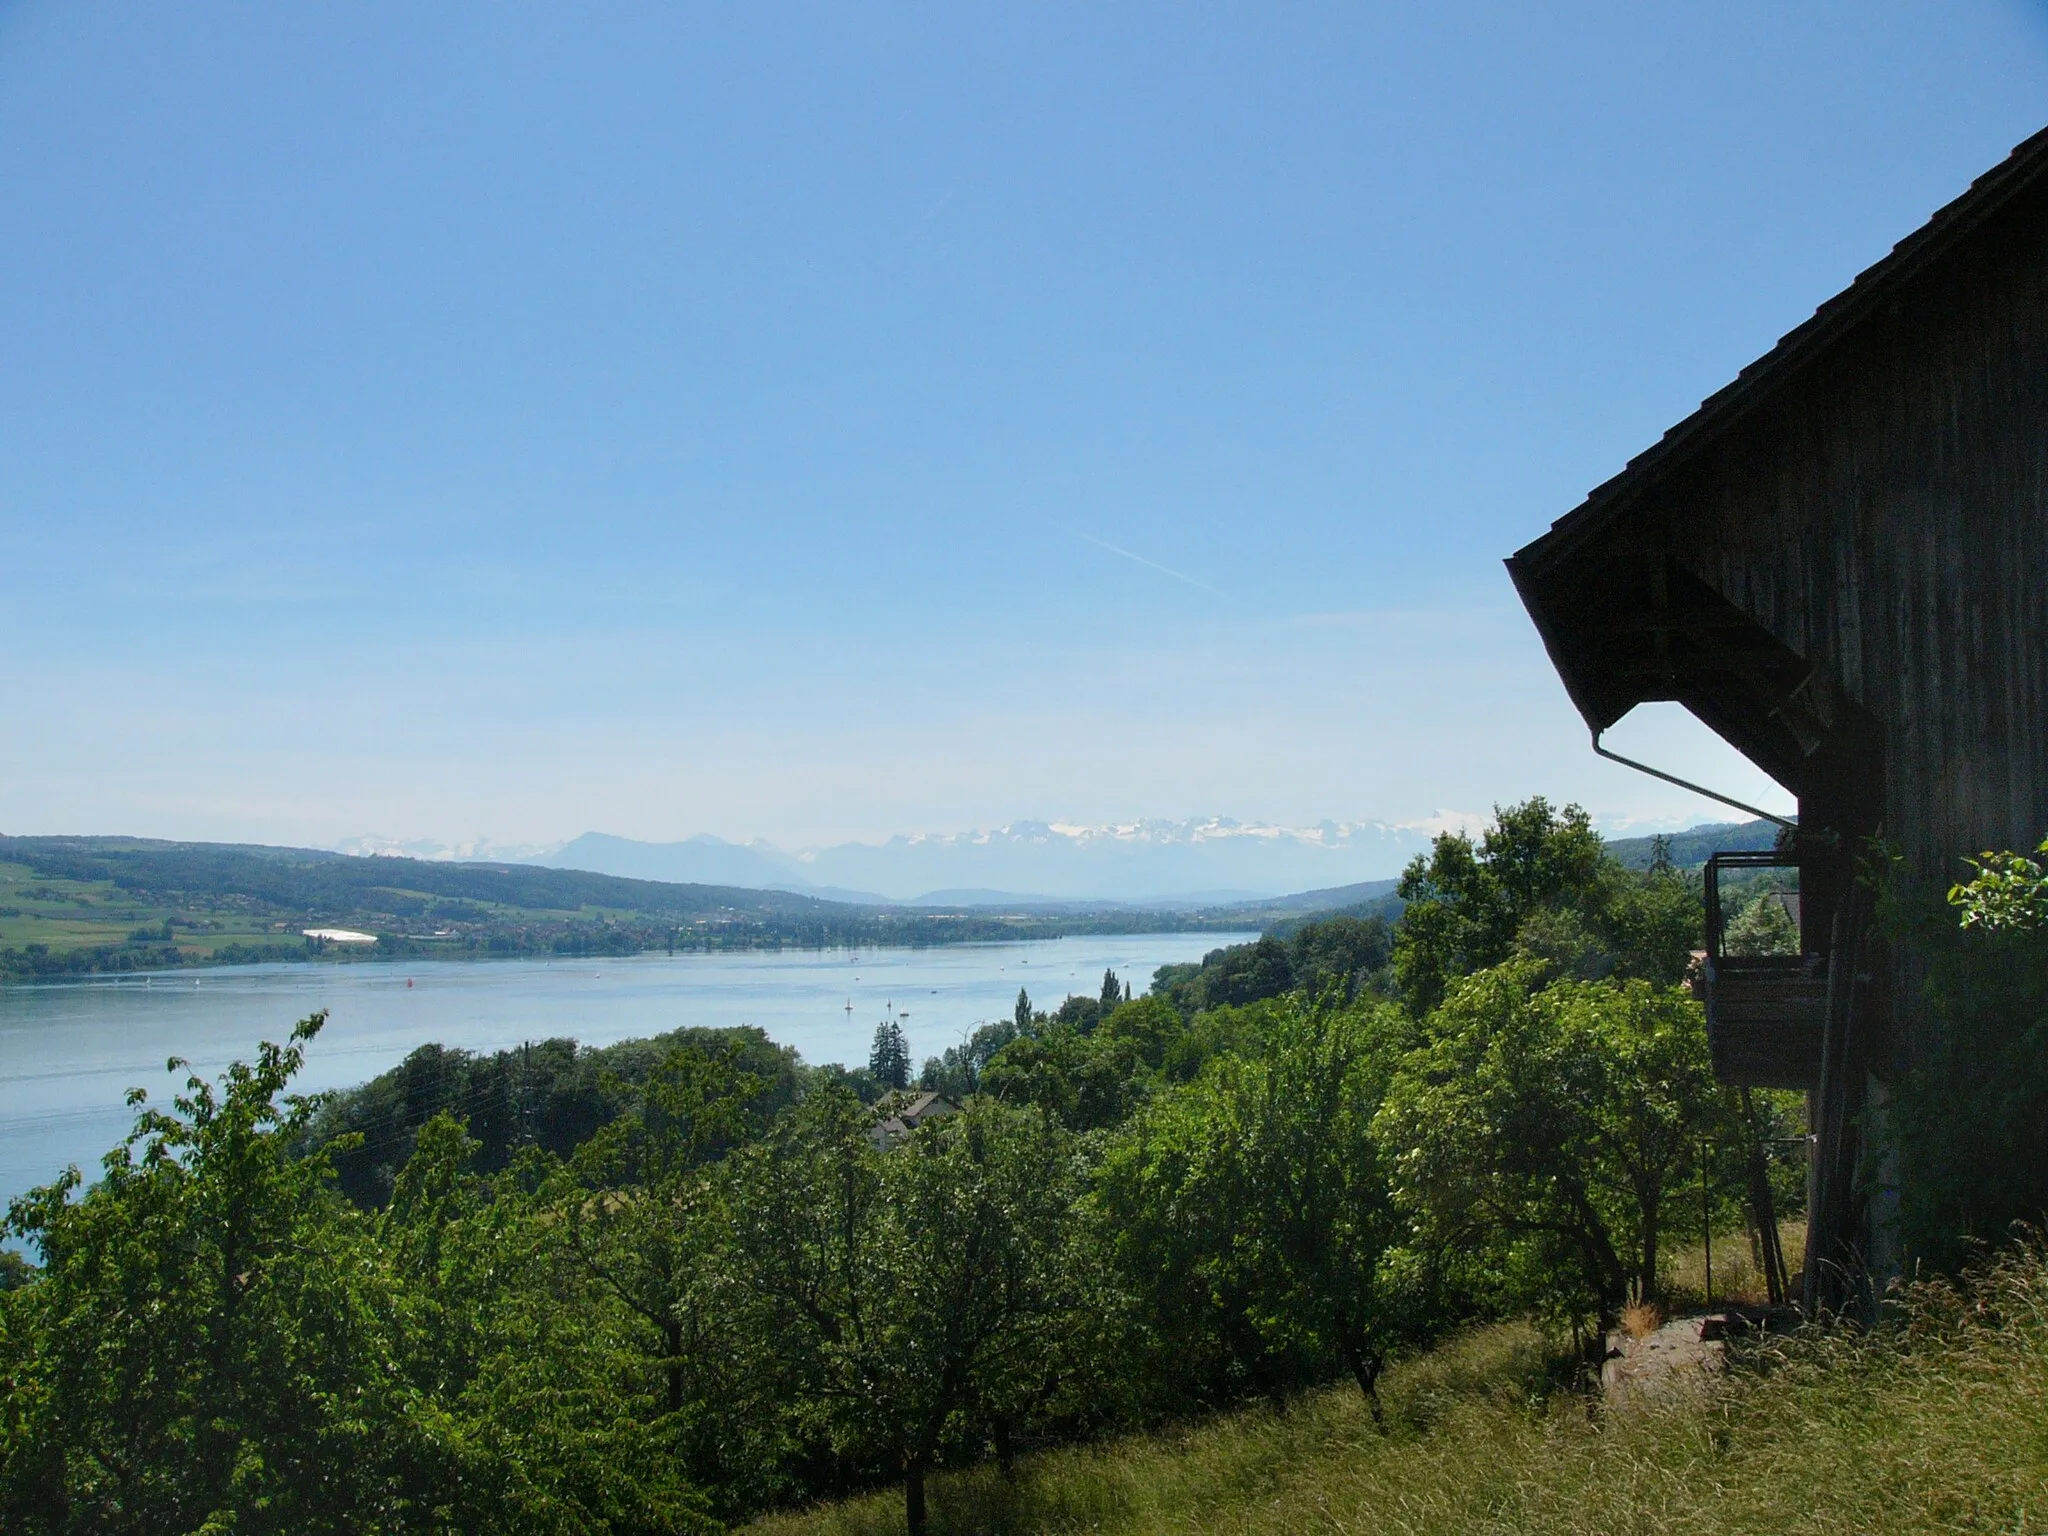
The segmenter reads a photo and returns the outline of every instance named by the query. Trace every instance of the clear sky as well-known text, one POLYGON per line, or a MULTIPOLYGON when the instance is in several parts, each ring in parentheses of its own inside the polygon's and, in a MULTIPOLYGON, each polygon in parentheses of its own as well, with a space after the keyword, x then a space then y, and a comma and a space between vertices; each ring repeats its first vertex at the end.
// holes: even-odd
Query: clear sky
MULTIPOLYGON (((0 829, 325 842, 355 835, 546 842, 590 828, 655 839, 708 831, 796 844, 1049 818, 1411 819, 1546 791, 1610 818, 1703 818, 1716 808, 1594 759, 1498 564, 2048 118, 2048 9, 1999 0, 1843 4, 514 6, 491 5, 4 5, 0 31, 0 829)), ((1738 791, 1772 792, 1678 721, 1631 722, 1616 738, 1738 791)))

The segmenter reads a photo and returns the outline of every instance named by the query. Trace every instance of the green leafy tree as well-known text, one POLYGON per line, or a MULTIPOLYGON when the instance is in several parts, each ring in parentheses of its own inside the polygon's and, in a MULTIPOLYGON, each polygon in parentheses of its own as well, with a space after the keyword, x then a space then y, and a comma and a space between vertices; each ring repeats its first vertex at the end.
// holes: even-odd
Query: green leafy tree
POLYGON ((1018 1037, 1013 1023, 1006 1019, 976 1026, 957 1046, 947 1048, 941 1056, 928 1059, 920 1075, 919 1086, 924 1089, 941 1092, 962 1101, 980 1090, 982 1075, 988 1064, 1001 1049, 1018 1037))
POLYGON ((1602 887, 1595 909, 1597 927, 1613 957, 1613 974, 1623 978, 1644 980, 1659 988, 1683 981, 1692 966, 1693 953, 1704 941, 1704 907, 1698 879, 1666 864, 1640 873, 1628 871, 1611 859, 1602 864, 1602 887))
POLYGON ((619 1412, 618 1383, 631 1343, 563 1279, 550 1257, 551 1222, 522 1193, 523 1169, 486 1181, 469 1172, 478 1145, 445 1113, 428 1119, 381 1215, 363 1214, 334 1191, 326 1149, 301 1154, 313 1104, 286 1091, 321 1015, 212 1083, 192 1076, 168 1113, 144 1107, 130 1140, 103 1160, 101 1179, 81 1192, 77 1172, 14 1203, 8 1226, 44 1256, 36 1281, 0 1299, 0 1526, 11 1532, 474 1532, 667 1536, 708 1530, 704 1500, 687 1479, 671 1444, 619 1412))
POLYGON ((1404 999, 1418 1016, 1436 1006, 1453 980, 1507 960, 1524 921, 1548 903, 1575 902, 1595 888, 1605 852, 1584 811, 1574 805, 1558 813, 1541 797, 1496 812, 1496 820, 1477 843, 1463 833, 1439 834, 1427 859, 1417 856, 1404 873, 1397 892, 1407 904, 1394 946, 1394 971, 1404 999))
POLYGON ((1277 998, 1240 1006, 1215 1007, 1195 1014, 1167 1043, 1160 1077, 1171 1082, 1192 1082, 1210 1061, 1227 1054, 1258 1055, 1280 1018, 1290 1006, 1289 999, 1277 998))
POLYGON ((749 1109, 764 1083, 742 1067, 736 1052, 677 1049, 647 1078, 638 1110, 604 1127, 570 1159, 560 1205, 561 1230, 568 1248, 602 1294, 622 1308, 662 1386, 661 1412, 681 1415, 690 1399, 691 1365, 703 1352, 705 1258, 724 1220, 706 1167, 757 1131, 749 1109))
POLYGON ((1417 1269, 1397 1253, 1408 1228, 1394 1206, 1383 1155, 1371 1134, 1372 1120, 1412 1027, 1400 1011, 1384 1005, 1351 1011, 1299 1002, 1279 1012, 1259 1054, 1218 1056, 1194 1083, 1159 1100, 1112 1146, 1101 1171, 1098 1198, 1109 1213, 1122 1267, 1146 1302, 1157 1347, 1168 1357, 1212 1374, 1208 1395, 1228 1393, 1236 1380, 1268 1393, 1320 1373, 1323 1362, 1341 1362, 1379 1415, 1377 1384, 1390 1347, 1415 1329, 1420 1315, 1417 1269))
MULTIPOLYGON (((472 1172, 481 1146, 445 1113, 424 1124, 376 1227, 394 1286, 388 1303, 397 1363, 424 1446, 404 1470, 408 1505, 432 1514, 433 1529, 517 1533, 702 1533, 712 1526, 677 1419, 653 1417, 646 1406, 659 1395, 645 1389, 644 1345, 626 1316, 563 1251, 560 1215, 545 1191, 548 1158, 530 1151, 513 1170, 491 1179, 472 1172)), ((729 1475, 706 1479, 730 1493, 739 1483, 729 1475)))
POLYGON ((1350 1003, 1364 979, 1383 969, 1391 961, 1393 930, 1383 917, 1337 916, 1304 925, 1290 940, 1290 964, 1295 983, 1317 998, 1334 991, 1338 1003, 1350 1003))
POLYGON ((1248 945, 1233 946, 1221 952, 1213 966, 1205 957, 1202 993, 1202 1006, 1213 1007, 1250 1004, 1283 995, 1296 984, 1288 945, 1277 937, 1267 935, 1248 945))
POLYGON ((1700 898, 1687 877, 1668 866, 1634 875, 1608 857, 1585 812, 1575 805, 1557 811, 1541 796, 1497 811, 1495 821, 1476 842, 1462 834, 1440 834, 1427 858, 1414 859, 1402 877, 1398 893, 1408 903, 1394 939, 1393 974, 1401 997, 1418 1017, 1435 1007, 1456 979, 1500 964, 1519 953, 1545 961, 1551 972, 1589 980, 1615 974, 1669 986, 1683 977, 1701 928, 1700 898))
POLYGON ((1772 891, 1761 892, 1727 927, 1723 945, 1728 954, 1738 956, 1796 956, 1800 951, 1800 936, 1797 925, 1783 903, 1772 891))
MULTIPOLYGON (((1967 860, 1978 872, 1971 880, 1951 887, 1947 899, 1958 911, 1962 928, 1988 931, 2026 931, 2048 927, 2048 871, 2039 860, 2014 852, 1986 852, 1979 859, 1967 860)), ((2048 839, 2035 852, 2048 860, 2048 839)))
POLYGON ((870 1143, 865 1115, 846 1096, 816 1094, 781 1123, 766 1144, 736 1160, 733 1206, 738 1272, 757 1312, 754 1326, 799 1436, 816 1435, 856 1464, 895 1471, 904 1478, 907 1523, 914 1533, 925 1529, 925 1479, 966 1418, 1019 1399, 1019 1382, 1051 1377, 1083 1311, 1069 1266, 1075 1190, 1072 1156, 1061 1133, 1042 1115, 979 1099, 963 1113, 924 1127, 886 1152, 870 1143))
POLYGON ((981 1090, 1012 1106, 1034 1105, 1071 1130, 1086 1131, 1114 1125, 1125 1119, 1144 1094, 1139 1047, 1126 1037, 1084 1034, 1070 1027, 1057 1026, 1007 1044, 991 1060, 981 1075, 981 1090))
POLYGON ((1540 969, 1521 960, 1455 982, 1444 1004, 1427 1020, 1425 1043, 1401 1064, 1375 1128, 1402 1201, 1431 1239, 1451 1249, 1490 1251, 1533 1299, 1567 1314, 1611 1318, 1631 1289, 1657 1295, 1659 1246, 1667 1199, 1704 1138, 1726 1136, 1729 1107, 1712 1074, 1700 1008, 1681 989, 1654 989, 1645 982, 1559 982, 1539 991, 1540 969))
POLYGON ((1053 1028, 1063 1028, 1083 1035, 1092 1034, 1102 1016, 1102 1007, 1097 998, 1070 994, 1063 999, 1061 1004, 1047 1019, 1046 1024, 1053 1028))
POLYGON ((1156 995, 1149 995, 1120 1004, 1098 1027, 1097 1040, 1105 1042, 1128 1042, 1145 1069, 1155 1071, 1162 1067, 1172 1044, 1183 1034, 1187 1026, 1180 1013, 1167 999, 1156 995))
POLYGON ((301 1021, 285 1046, 265 1044, 254 1064, 235 1063, 217 1083, 191 1075, 169 1112, 143 1106, 127 1144, 106 1156, 99 1181, 81 1191, 78 1170, 13 1202, 6 1228, 42 1255, 39 1279, 0 1298, 7 1381, 0 1452, 0 1525, 18 1532, 335 1531, 405 1528, 414 1522, 398 1498, 398 1468, 412 1458, 408 1413, 390 1390, 383 1283, 364 1221, 333 1193, 324 1159, 291 1155, 312 1107, 285 1091, 324 1015, 301 1021))

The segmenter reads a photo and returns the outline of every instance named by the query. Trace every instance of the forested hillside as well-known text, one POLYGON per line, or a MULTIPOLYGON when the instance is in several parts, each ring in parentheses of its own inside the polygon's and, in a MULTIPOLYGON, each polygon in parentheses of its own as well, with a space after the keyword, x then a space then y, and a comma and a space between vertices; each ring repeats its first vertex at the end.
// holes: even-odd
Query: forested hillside
MULTIPOLYGON (((127 837, 0 837, 0 978, 149 970, 282 959, 373 957, 463 958, 748 948, 920 945, 1054 937, 1082 933, 1204 931, 1259 928, 1284 936, 1306 922, 1336 915, 1394 919, 1403 905, 1392 880, 1291 896, 1154 912, 1114 903, 927 907, 853 904, 773 890, 668 883, 528 865, 458 863, 264 846, 165 842, 127 837), (358 946, 307 939, 305 928, 340 927, 375 941, 358 946)), ((1683 868, 1701 861, 1711 832, 1735 846, 1768 845, 1769 823, 1613 844, 1619 863, 1645 869, 1654 855, 1683 868)))
POLYGON ((1214 915, 1068 912, 1043 914, 860 907, 782 892, 665 883, 530 866, 448 863, 392 857, 363 858, 313 850, 103 838, 0 838, 0 977, 156 969, 181 965, 360 954, 461 957, 858 945, 917 945, 1057 936, 1065 933, 1223 928, 1235 920, 1214 915), (336 927, 373 936, 374 946, 333 945, 301 936, 310 927, 336 927))
POLYGON ((1699 868, 1713 852, 1769 849, 1778 842, 1782 830, 1770 821, 1752 820, 1747 822, 1702 824, 1679 832, 1607 840, 1608 853, 1627 869, 1644 870, 1660 860, 1682 868, 1699 868))

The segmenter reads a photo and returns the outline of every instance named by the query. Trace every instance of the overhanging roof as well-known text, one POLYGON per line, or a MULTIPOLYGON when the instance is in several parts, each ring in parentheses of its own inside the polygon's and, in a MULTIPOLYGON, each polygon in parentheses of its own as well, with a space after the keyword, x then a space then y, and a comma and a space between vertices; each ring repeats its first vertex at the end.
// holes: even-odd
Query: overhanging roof
POLYGON ((1597 733, 1644 701, 1676 698, 1782 782, 1798 792, 1801 766, 1832 714, 1831 686, 1760 624, 1666 558, 1665 536, 1653 518, 1630 516, 1653 508, 1660 488, 1733 428, 1768 406, 1841 341, 2048 176, 2048 128, 2030 138, 1802 324, 1534 541, 1507 560, 1507 568, 1577 709, 1597 733))

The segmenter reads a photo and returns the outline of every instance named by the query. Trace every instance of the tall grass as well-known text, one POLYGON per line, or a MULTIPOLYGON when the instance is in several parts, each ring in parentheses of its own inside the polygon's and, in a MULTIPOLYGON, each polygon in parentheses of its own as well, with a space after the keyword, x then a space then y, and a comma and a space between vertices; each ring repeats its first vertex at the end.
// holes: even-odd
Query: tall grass
MULTIPOLYGON (((1962 1288, 1931 1284, 1904 1293, 1892 1322, 1876 1334, 1818 1333, 1743 1349, 1728 1380, 1704 1395, 1677 1394, 1622 1412, 1590 1414, 1582 1399, 1547 1393, 1543 1343, 1528 1329, 1496 1328, 1458 1340, 1389 1374, 1390 1432, 1377 1433, 1354 1390, 1314 1393, 1286 1412, 1246 1411, 1185 1430, 1046 1454, 1023 1463, 1013 1484, 982 1468, 938 1479, 931 1492, 935 1533, 1278 1533, 1665 1533, 2048 1532, 2048 1250, 2037 1244, 2009 1253, 1962 1288)), ((900 1495, 881 1494, 757 1524, 755 1536, 877 1536, 902 1530, 900 1495)))
MULTIPOLYGON (((1736 1302, 1758 1306, 1768 1300, 1765 1278, 1754 1258, 1747 1232, 1739 1227, 1713 1234, 1711 1297, 1717 1306, 1736 1302)), ((1667 1313, 1674 1313, 1704 1306, 1708 1292, 1705 1246, 1695 1237, 1675 1243, 1667 1252, 1662 1267, 1667 1313)), ((1804 1216, 1779 1222, 1780 1245, 1790 1271, 1796 1273, 1802 1268, 1806 1228, 1804 1216)))

